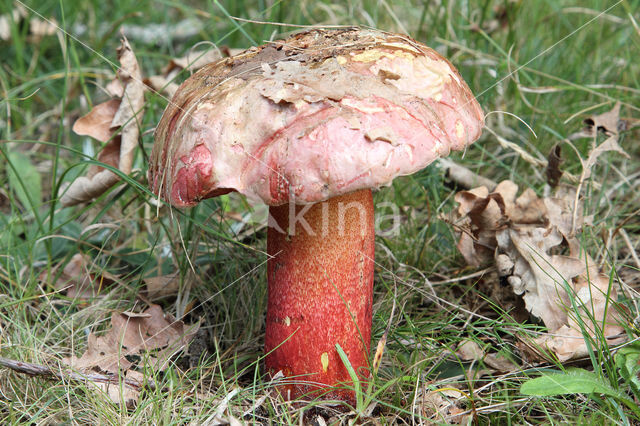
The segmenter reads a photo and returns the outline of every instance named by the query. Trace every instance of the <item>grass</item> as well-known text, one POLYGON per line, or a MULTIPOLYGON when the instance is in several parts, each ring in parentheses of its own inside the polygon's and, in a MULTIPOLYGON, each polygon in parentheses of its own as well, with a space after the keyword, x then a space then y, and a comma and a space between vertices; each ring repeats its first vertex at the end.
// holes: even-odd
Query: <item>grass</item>
MULTIPOLYGON (((181 288, 178 297, 161 301, 164 310, 191 323, 201 317, 203 325, 188 355, 177 357, 165 371, 152 374, 159 388, 145 391, 134 408, 116 404, 87 384, 65 381, 47 381, 0 370, 0 423, 199 424, 211 419, 215 411, 246 421, 296 423, 320 414, 328 421, 354 420, 387 423, 445 421, 429 408, 430 391, 458 388, 459 408, 480 423, 639 423, 639 415, 611 394, 574 394, 540 398, 521 395, 519 385, 548 368, 563 369, 564 365, 537 366, 521 361, 516 336, 542 330, 533 321, 517 322, 512 317, 514 303, 492 272, 480 278, 456 279, 474 273, 455 249, 456 235, 439 216, 452 210, 454 188, 436 166, 402 179, 374 194, 377 202, 389 201, 400 208, 404 222, 396 236, 378 238, 373 327, 373 347, 389 324, 388 344, 374 385, 359 399, 377 402, 343 414, 316 402, 303 410, 279 401, 269 389, 261 363, 266 301, 265 230, 252 223, 242 242, 235 239, 238 223, 231 214, 249 207, 240 197, 228 196, 205 201, 197 207, 170 215, 165 207, 157 218, 145 177, 146 159, 153 143, 153 131, 167 100, 147 92, 141 144, 132 173, 124 182, 90 204, 65 209, 58 201, 61 186, 85 172, 99 145, 70 131, 74 120, 107 98, 102 89, 115 70, 118 29, 123 23, 145 75, 157 74, 171 58, 183 55, 201 40, 241 49, 296 28, 232 20, 230 16, 268 22, 328 25, 357 24, 406 33, 444 53, 458 68, 487 113, 487 127, 541 161, 555 144, 582 128, 581 120, 593 112, 603 112, 622 102, 622 116, 639 117, 640 1, 536 1, 485 0, 452 2, 361 0, 330 2, 325 0, 142 2, 121 0, 106 8, 102 2, 25 1, 24 3, 46 17, 53 17, 69 34, 32 40, 28 25, 9 21, 10 39, 0 41, 0 356, 54 366, 60 358, 84 352, 87 332, 105 330, 112 311, 137 310, 144 277, 178 272, 181 288), (105 270, 119 277, 119 284, 89 303, 70 298, 38 278, 45 275, 49 284, 59 278, 61 269, 78 252, 92 257, 91 273, 99 277, 105 270), (489 351, 503 353, 523 367, 509 374, 479 374, 479 369, 450 355, 465 338, 477 341, 489 351), (154 25, 162 30, 150 40, 137 33, 154 25), (176 31, 181 20, 192 33, 176 31)), ((640 151, 637 131, 623 131, 620 142, 631 158, 625 160, 613 154, 603 156, 584 189, 585 212, 595 218, 580 237, 597 263, 613 268, 615 277, 638 289, 640 274, 629 247, 638 247, 640 235, 638 180, 640 151)), ((541 194, 545 191, 544 169, 504 146, 488 131, 456 161, 495 181, 508 178, 541 194)), ((615 365, 615 356, 600 339, 595 339, 591 358, 576 364, 591 370, 631 401, 639 402, 640 390, 615 365)), ((590 139, 574 140, 576 152, 565 148, 563 169, 578 176, 581 170, 576 151, 585 158, 590 149, 590 139)), ((626 299, 629 338, 638 337, 638 300, 626 299)), ((3 0, 0 15, 11 11, 13 2, 3 0)))

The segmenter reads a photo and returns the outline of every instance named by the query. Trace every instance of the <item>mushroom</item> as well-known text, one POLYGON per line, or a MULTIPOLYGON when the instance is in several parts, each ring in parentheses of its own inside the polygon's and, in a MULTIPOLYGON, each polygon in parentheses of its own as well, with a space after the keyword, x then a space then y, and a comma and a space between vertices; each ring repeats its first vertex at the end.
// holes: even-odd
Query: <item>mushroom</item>
POLYGON ((287 399, 321 396, 354 402, 353 380, 337 348, 338 344, 361 380, 369 376, 374 260, 374 208, 371 190, 388 185, 396 176, 412 174, 453 150, 461 150, 479 137, 483 124, 482 110, 456 69, 438 53, 406 36, 365 29, 351 28, 334 30, 309 30, 207 65, 184 82, 165 111, 155 133, 155 143, 150 161, 149 180, 154 192, 175 206, 193 206, 200 200, 234 191, 271 206, 267 239, 268 265, 268 302, 265 333, 266 369, 272 374, 282 371, 290 380, 282 388, 287 399))

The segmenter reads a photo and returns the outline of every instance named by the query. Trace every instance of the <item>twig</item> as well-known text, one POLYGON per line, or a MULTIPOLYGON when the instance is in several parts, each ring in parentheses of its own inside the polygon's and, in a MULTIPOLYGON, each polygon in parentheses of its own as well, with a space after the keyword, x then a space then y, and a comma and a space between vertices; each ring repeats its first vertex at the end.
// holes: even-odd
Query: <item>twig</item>
POLYGON ((473 172, 467 168, 456 163, 449 159, 441 158, 438 162, 449 178, 458 185, 466 189, 471 189, 480 186, 485 186, 491 192, 497 185, 497 183, 490 179, 481 176, 473 172))
POLYGON ((39 376, 50 379, 59 379, 61 380, 68 379, 81 382, 91 381, 92 382, 113 384, 117 385, 121 383, 135 390, 141 391, 144 388, 151 390, 156 390, 156 385, 153 380, 147 380, 144 384, 137 380, 126 378, 122 378, 115 375, 107 375, 96 373, 87 373, 87 374, 70 371, 55 371, 46 366, 0 357, 0 366, 13 370, 20 373, 32 376, 39 376))
POLYGON ((473 278, 480 277, 496 268, 493 266, 489 267, 473 273, 457 277, 439 281, 432 281, 431 284, 434 285, 440 285, 458 282, 473 278))

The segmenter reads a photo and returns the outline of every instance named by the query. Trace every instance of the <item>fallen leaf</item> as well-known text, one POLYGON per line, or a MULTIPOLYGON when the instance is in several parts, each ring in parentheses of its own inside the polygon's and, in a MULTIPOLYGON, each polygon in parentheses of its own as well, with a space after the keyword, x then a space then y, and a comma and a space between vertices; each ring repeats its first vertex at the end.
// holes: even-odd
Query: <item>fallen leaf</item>
POLYGON ((629 156, 620 146, 617 141, 617 136, 611 136, 602 143, 594 148, 590 153, 586 161, 582 161, 583 173, 580 181, 587 179, 591 176, 592 170, 595 165, 597 160, 599 156, 605 152, 612 151, 618 152, 625 157, 629 159, 629 156))
POLYGON ((455 201, 459 203, 458 215, 462 220, 455 222, 462 231, 458 248, 469 265, 478 266, 487 261, 492 257, 495 247, 495 232, 500 228, 505 206, 501 197, 489 197, 489 192, 486 187, 481 187, 466 191, 458 192, 455 196, 455 201))
POLYGON ((517 370, 521 368, 501 353, 490 353, 485 356, 483 360, 486 365, 497 371, 502 372, 509 372, 517 370))
MULTIPOLYGON (((101 391, 104 392, 111 401, 117 404, 124 404, 127 409, 133 409, 136 405, 139 399, 140 394, 139 390, 129 386, 123 382, 120 384, 111 383, 89 382, 90 383, 101 391)), ((144 383, 144 375, 138 371, 130 370, 126 372, 126 379, 137 380, 140 384, 144 383)))
POLYGON ((113 137, 112 122, 116 112, 120 106, 121 102, 119 99, 112 99, 103 103, 95 105, 89 113, 79 118, 73 125, 72 130, 79 135, 86 135, 105 143, 113 137))
POLYGON ((147 86, 155 92, 161 93, 165 95, 170 98, 173 98, 173 96, 179 87, 179 85, 168 78, 160 75, 155 75, 145 79, 144 82, 147 86))
POLYGON ((575 302, 578 313, 570 310, 567 319, 567 323, 548 335, 541 336, 534 341, 535 347, 544 348, 553 352, 560 361, 584 357, 588 356, 588 350, 584 340, 584 333, 594 337, 598 331, 595 327, 600 328, 609 346, 616 345, 626 342, 627 338, 623 325, 623 320, 617 309, 607 298, 608 293, 615 301, 616 295, 615 287, 609 290, 609 279, 598 272, 592 259, 587 256, 587 262, 590 266, 589 270, 575 280, 575 302), (595 323, 589 320, 589 316, 595 318, 595 323))
MULTIPOLYGON (((140 69, 134 54, 127 40, 123 37, 121 45, 118 49, 118 56, 121 66, 118 71, 118 76, 125 86, 123 96, 109 126, 111 133, 105 138, 109 140, 98 156, 98 160, 120 170, 125 175, 131 172, 135 152, 140 134, 139 123, 143 114, 144 100, 144 86, 140 69), (113 136, 119 129, 120 135, 113 136)), ((86 176, 79 177, 68 186, 60 198, 61 203, 65 206, 70 206, 80 203, 89 201, 105 192, 120 180, 119 176, 104 167, 98 166, 90 166, 86 176)), ((104 140, 106 135, 105 128, 105 123, 115 103, 111 103, 99 111, 81 118, 80 128, 87 134, 95 134, 104 140), (95 124, 96 129, 88 130, 87 124, 95 124)))
MULTIPOLYGON (((572 226, 574 217, 578 230, 583 226, 584 218, 573 211, 576 190, 559 186, 554 197, 539 198, 529 187, 516 199, 517 187, 512 181, 500 182, 493 193, 482 187, 456 194, 455 199, 459 204, 456 223, 461 234, 458 246, 469 264, 478 265, 493 258, 499 275, 507 281, 515 294, 522 296, 528 311, 547 326, 550 333, 524 345, 528 354, 537 359, 547 359, 546 351, 552 351, 561 362, 586 355, 586 346, 583 333, 593 336, 597 334, 596 327, 601 328, 609 344, 622 343, 626 338, 620 325, 620 317, 614 305, 617 298, 616 287, 611 288, 607 275, 602 275, 576 237, 572 226), (569 254, 556 254, 561 250, 569 254)), ((578 204, 578 211, 582 212, 582 206, 578 204)), ((614 146, 606 145, 603 151, 614 146)))
POLYGON ((498 234, 498 252, 506 254, 514 261, 514 269, 508 280, 516 294, 521 294, 530 313, 541 320, 552 332, 568 322, 564 307, 569 303, 569 296, 564 286, 584 270, 583 262, 579 259, 560 255, 550 255, 549 251, 562 243, 563 236, 553 227, 548 234, 546 228, 534 227, 528 227, 524 229, 508 229, 498 234))
POLYGON ((454 182, 458 187, 470 189, 481 186, 488 188, 492 192, 497 184, 490 179, 481 176, 473 172, 469 169, 452 161, 451 159, 445 157, 438 160, 438 165, 443 171, 446 177, 454 182))
POLYGON ((475 341, 467 339, 459 344, 456 351, 456 355, 463 361, 477 361, 483 359, 485 354, 481 347, 475 341))
POLYGON ((171 356, 185 348, 199 328, 199 324, 187 326, 181 321, 176 321, 171 316, 165 315, 160 305, 152 305, 145 311, 143 316, 134 316, 121 313, 114 313, 111 318, 111 328, 103 335, 99 337, 91 332, 88 337, 87 351, 80 357, 73 356, 62 361, 81 372, 96 369, 106 372, 113 373, 132 368, 134 364, 128 357, 145 353, 153 359, 152 367, 158 370, 163 370, 171 356), (158 350, 153 355, 147 352, 158 350))
POLYGON ((464 393, 454 388, 445 388, 436 390, 425 392, 421 399, 421 409, 424 417, 435 420, 442 421, 452 416, 458 415, 463 411, 461 406, 463 403, 464 393))
POLYGON ((115 98, 122 98, 124 94, 125 87, 121 80, 116 77, 107 84, 105 89, 108 95, 115 98))
POLYGON ((92 300, 104 293, 106 288, 108 289, 119 280, 113 275, 103 270, 96 274, 96 268, 89 256, 83 253, 76 253, 63 268, 57 279, 53 282, 47 281, 47 277, 54 278, 59 274, 57 272, 60 265, 56 266, 50 271, 45 270, 40 275, 40 281, 45 282, 53 286, 57 291, 63 291, 68 297, 79 300, 92 300))
POLYGON ((546 172, 547 182, 553 189, 558 185, 559 181, 563 174, 563 172, 560 167, 562 163, 561 150, 561 144, 556 144, 551 150, 547 158, 548 164, 547 162, 546 172))
POLYGON ((180 279, 179 274, 175 273, 169 275, 149 277, 143 279, 146 288, 145 295, 149 300, 154 301, 177 295, 180 288, 180 279))
POLYGON ((617 102, 611 110, 604 113, 590 116, 585 119, 584 122, 587 126, 586 131, 592 135, 590 136, 595 136, 598 131, 600 131, 609 136, 618 135, 621 126, 620 115, 620 102, 617 102))
POLYGON ((172 99, 179 86, 174 80, 179 73, 183 70, 187 70, 192 73, 212 62, 220 60, 223 56, 221 51, 216 48, 212 48, 205 51, 189 50, 186 56, 178 58, 171 59, 168 64, 164 69, 161 75, 150 76, 144 80, 145 84, 154 91, 161 93, 172 99))
POLYGON ((144 99, 144 85, 142 81, 142 75, 137 60, 133 51, 127 40, 123 37, 121 46, 118 49, 118 58, 122 66, 118 70, 119 79, 125 83, 125 90, 122 99, 121 107, 117 110, 112 122, 112 127, 122 126, 121 130, 122 144, 120 151, 119 169, 125 174, 129 174, 132 170, 134 149, 137 147, 140 126, 139 123, 143 115, 144 99))

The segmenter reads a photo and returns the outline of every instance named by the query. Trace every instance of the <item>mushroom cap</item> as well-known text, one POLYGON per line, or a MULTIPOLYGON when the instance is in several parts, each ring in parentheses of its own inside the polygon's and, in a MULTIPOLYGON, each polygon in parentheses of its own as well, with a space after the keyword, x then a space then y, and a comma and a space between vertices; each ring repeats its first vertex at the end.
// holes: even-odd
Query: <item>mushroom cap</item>
POLYGON ((206 65, 182 84, 166 109, 156 130, 149 171, 149 180, 154 192, 176 206, 190 206, 202 199, 234 191, 269 205, 314 203, 357 190, 389 185, 396 176, 412 174, 453 150, 461 150, 479 137, 483 126, 483 113, 473 94, 451 63, 432 49, 406 36, 371 30, 349 28, 336 30, 312 30, 250 49, 239 55, 206 65))

